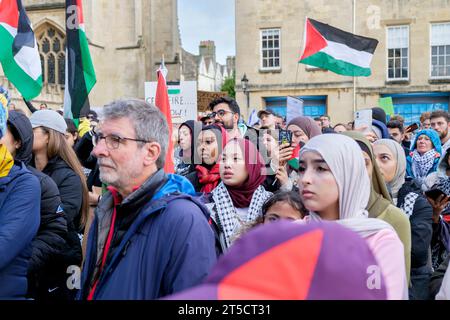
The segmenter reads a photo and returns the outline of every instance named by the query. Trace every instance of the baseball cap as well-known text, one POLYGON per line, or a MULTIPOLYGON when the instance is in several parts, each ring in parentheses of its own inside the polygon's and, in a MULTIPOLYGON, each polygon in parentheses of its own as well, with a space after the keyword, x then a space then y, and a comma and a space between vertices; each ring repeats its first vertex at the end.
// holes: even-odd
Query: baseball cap
POLYGON ((58 112, 51 110, 40 110, 33 113, 30 118, 30 121, 32 125, 32 128, 41 127, 45 127, 54 130, 63 134, 65 134, 67 129, 67 125, 64 119, 58 112))
POLYGON ((269 109, 265 109, 267 110, 260 110, 257 114, 258 118, 262 118, 260 117, 264 114, 269 115, 269 114, 276 115, 274 112, 269 109))

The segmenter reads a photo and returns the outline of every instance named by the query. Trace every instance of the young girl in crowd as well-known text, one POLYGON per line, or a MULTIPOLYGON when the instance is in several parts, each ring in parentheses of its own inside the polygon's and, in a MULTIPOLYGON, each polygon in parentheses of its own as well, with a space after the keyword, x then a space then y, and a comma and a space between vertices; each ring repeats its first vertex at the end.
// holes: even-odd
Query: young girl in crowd
POLYGON ((405 179, 406 171, 406 158, 402 146, 395 141, 390 139, 382 139, 376 141, 373 147, 376 160, 393 199, 394 204, 404 212, 408 216, 411 226, 411 284, 409 292, 410 299, 424 300, 428 299, 429 283, 432 270, 429 262, 431 258, 429 252, 432 235, 432 217, 433 211, 431 206, 424 196, 419 185, 411 178, 405 179))
POLYGON ((59 298, 65 299, 69 299, 73 298, 74 292, 69 292, 65 283, 67 279, 66 274, 67 265, 81 265, 82 257, 80 237, 87 220, 89 212, 89 208, 88 197, 89 195, 85 176, 80 163, 74 151, 67 143, 65 136, 67 128, 64 118, 55 111, 49 110, 39 110, 32 114, 30 121, 32 125, 34 137, 33 146, 33 159, 31 164, 37 169, 51 177, 55 182, 58 187, 64 211, 66 215, 68 229, 67 250, 64 250, 65 254, 61 270, 61 284, 58 291, 59 298))
POLYGON ((371 189, 370 181, 359 146, 353 139, 340 134, 315 136, 300 150, 299 187, 301 197, 305 206, 310 211, 306 221, 316 221, 327 220, 336 221, 353 230, 365 239, 375 256, 381 268, 381 272, 386 282, 388 299, 408 299, 406 269, 403 245, 393 228, 387 223, 379 219, 369 218, 366 209, 369 200, 371 189))
POLYGON ((439 136, 436 131, 430 129, 426 129, 418 132, 411 146, 411 152, 407 159, 407 176, 417 179, 419 183, 423 183, 426 177, 431 173, 437 171, 439 162, 442 152, 441 144, 439 136))
POLYGON ((352 131, 343 133, 341 134, 352 138, 358 144, 364 159, 367 172, 371 182, 370 188, 371 188, 369 199, 366 209, 369 213, 369 217, 380 219, 388 223, 393 227, 403 244, 408 282, 409 282, 411 253, 411 229, 408 217, 398 208, 393 204, 385 182, 375 159, 371 143, 366 138, 362 133, 352 131))
POLYGON ((211 217, 217 227, 220 242, 223 252, 230 247, 238 231, 246 224, 253 222, 259 218, 262 214, 261 210, 264 203, 272 194, 266 191, 262 185, 265 179, 263 174, 264 168, 264 163, 262 157, 256 148, 249 140, 243 139, 232 139, 226 146, 223 152, 220 162, 220 176, 222 181, 211 193, 208 200, 207 206, 211 213, 211 217))
POLYGON ((262 207, 262 216, 260 221, 263 223, 274 222, 283 219, 294 221, 295 220, 303 219, 307 212, 297 190, 295 191, 291 191, 277 192, 266 201, 262 207))
POLYGON ((210 125, 203 128, 199 135, 197 140, 196 151, 194 158, 195 163, 201 163, 195 166, 195 171, 190 173, 186 177, 193 185, 197 192, 209 193, 220 183, 219 162, 219 157, 223 149, 227 142, 227 136, 226 131, 221 125, 210 125))
POLYGON ((179 127, 178 132, 178 140, 179 150, 178 157, 175 157, 176 161, 175 166, 175 173, 179 175, 185 176, 195 171, 195 143, 197 139, 196 134, 195 136, 196 131, 200 131, 202 127, 201 122, 190 120, 185 122, 179 127))

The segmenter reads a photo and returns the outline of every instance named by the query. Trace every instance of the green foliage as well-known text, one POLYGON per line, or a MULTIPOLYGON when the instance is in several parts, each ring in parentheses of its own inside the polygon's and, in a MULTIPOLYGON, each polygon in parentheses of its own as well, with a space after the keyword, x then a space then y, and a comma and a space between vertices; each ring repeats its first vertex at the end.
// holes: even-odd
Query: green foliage
POLYGON ((227 92, 230 97, 235 98, 236 93, 235 92, 235 76, 234 73, 232 77, 230 77, 226 78, 221 88, 222 93, 223 92, 227 92))

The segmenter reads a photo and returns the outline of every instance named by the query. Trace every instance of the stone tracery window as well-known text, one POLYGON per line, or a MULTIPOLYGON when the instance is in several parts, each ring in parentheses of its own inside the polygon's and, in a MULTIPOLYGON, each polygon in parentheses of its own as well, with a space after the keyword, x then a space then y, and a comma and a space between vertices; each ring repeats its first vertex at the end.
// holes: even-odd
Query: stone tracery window
POLYGON ((65 50, 66 46, 64 34, 52 26, 48 24, 43 28, 40 28, 40 30, 36 35, 41 59, 43 79, 44 84, 49 84, 64 85, 65 81, 65 50))

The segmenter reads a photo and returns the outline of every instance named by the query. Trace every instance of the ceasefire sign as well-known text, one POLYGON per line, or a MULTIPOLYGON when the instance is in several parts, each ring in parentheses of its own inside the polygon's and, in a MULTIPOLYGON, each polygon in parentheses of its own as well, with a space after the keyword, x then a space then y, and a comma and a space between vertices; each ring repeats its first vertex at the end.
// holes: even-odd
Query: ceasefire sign
MULTIPOLYGON (((196 81, 182 81, 178 84, 172 84, 168 83, 168 92, 172 118, 172 122, 179 124, 189 120, 197 120, 197 85, 196 81)), ((154 105, 156 92, 157 82, 145 82, 145 101, 154 105)))

